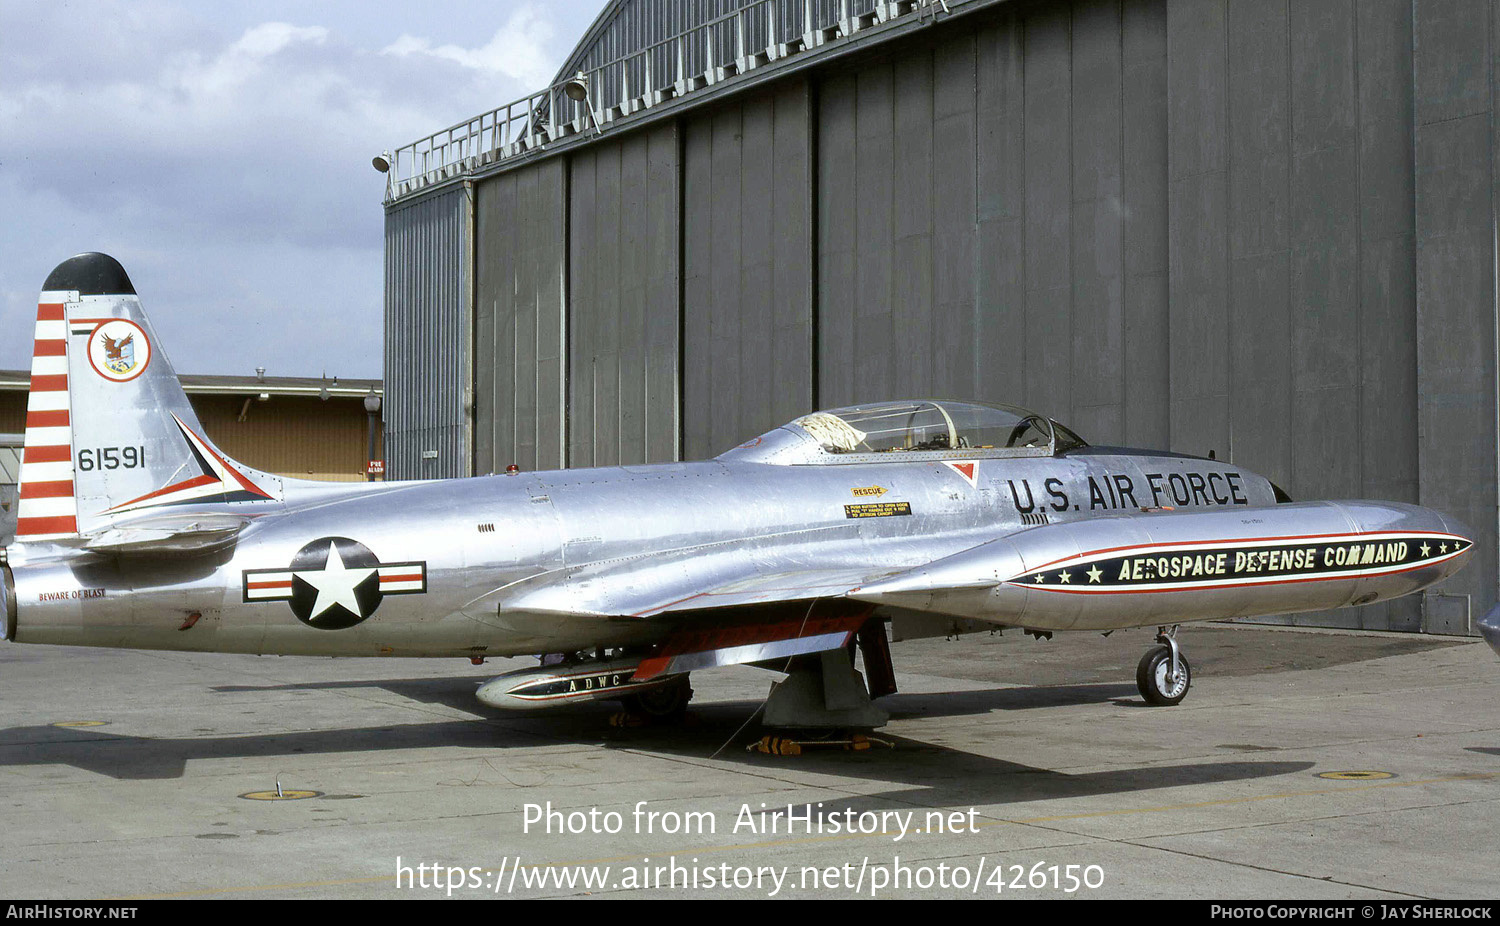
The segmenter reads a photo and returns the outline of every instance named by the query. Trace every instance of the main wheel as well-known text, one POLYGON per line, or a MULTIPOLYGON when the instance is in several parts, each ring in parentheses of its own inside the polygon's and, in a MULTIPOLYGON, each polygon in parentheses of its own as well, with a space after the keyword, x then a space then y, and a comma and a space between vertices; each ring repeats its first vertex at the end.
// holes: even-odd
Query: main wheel
POLYGON ((649 689, 642 693, 623 698, 622 702, 626 710, 655 719, 665 719, 677 717, 685 713, 693 692, 687 674, 669 683, 649 689))
POLYGON ((1188 692, 1191 682, 1191 671, 1187 658, 1179 653, 1181 672, 1177 678, 1169 682, 1172 660, 1170 647, 1160 644, 1147 651, 1138 665, 1137 676, 1138 689, 1148 704, 1160 706, 1169 706, 1179 704, 1188 692))

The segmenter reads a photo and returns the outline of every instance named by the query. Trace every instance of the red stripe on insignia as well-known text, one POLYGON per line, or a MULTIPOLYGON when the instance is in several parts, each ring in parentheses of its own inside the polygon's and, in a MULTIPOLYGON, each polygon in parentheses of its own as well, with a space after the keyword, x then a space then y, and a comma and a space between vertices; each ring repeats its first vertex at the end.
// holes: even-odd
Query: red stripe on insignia
POLYGON ((270 589, 290 589, 293 584, 291 579, 285 580, 275 580, 255 582, 247 582, 247 588, 255 590, 270 589))
POLYGON ((66 356, 66 341, 59 339, 37 339, 34 343, 34 357, 55 356, 66 356))
POLYGON ((43 303, 38 305, 37 321, 59 321, 64 320, 64 305, 60 303, 43 303))
POLYGON ((382 583, 391 582, 420 581, 424 576, 421 572, 386 575, 381 575, 380 580, 382 583))
POLYGON ((70 480, 25 483, 21 484, 19 498, 24 499, 71 497, 74 492, 74 483, 70 480))
POLYGON ((63 391, 68 390, 68 378, 66 374, 54 374, 52 375, 35 375, 31 377, 30 386, 30 392, 63 391))
POLYGON ((63 445, 29 446, 24 447, 24 456, 23 463, 34 463, 67 462, 71 461, 71 445, 63 445))
POLYGON ((57 516, 55 517, 27 518, 23 517, 18 518, 16 532, 17 537, 44 534, 69 534, 77 532, 77 523, 76 516, 57 516))
POLYGON ((26 428, 61 427, 67 427, 70 423, 68 410, 49 410, 47 411, 32 411, 28 413, 26 421, 26 428))

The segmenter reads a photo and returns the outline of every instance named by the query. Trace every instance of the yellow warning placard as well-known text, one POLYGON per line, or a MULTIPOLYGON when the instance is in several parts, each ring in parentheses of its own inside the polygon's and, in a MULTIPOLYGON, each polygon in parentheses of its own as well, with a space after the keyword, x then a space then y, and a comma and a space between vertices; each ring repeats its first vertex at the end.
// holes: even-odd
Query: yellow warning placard
POLYGON ((857 518, 903 516, 911 515, 910 502, 879 502, 877 503, 853 504, 844 506, 847 518, 857 518))
POLYGON ((885 487, 877 485, 858 487, 851 488, 851 492, 854 497, 861 498, 877 498, 883 496, 888 491, 885 487))

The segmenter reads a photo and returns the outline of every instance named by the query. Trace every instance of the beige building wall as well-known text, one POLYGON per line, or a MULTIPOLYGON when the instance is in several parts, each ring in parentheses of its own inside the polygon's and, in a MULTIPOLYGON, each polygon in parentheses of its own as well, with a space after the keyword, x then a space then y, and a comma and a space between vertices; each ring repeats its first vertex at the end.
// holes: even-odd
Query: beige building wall
MULTIPOLYGON (((209 439, 232 458, 264 472, 300 478, 331 481, 357 481, 364 480, 367 418, 361 398, 332 398, 271 396, 267 401, 243 397, 199 394, 189 396, 209 439)), ((4 390, 0 392, 0 433, 23 434, 25 426, 26 391, 4 390)), ((384 452, 377 433, 377 459, 384 452)))

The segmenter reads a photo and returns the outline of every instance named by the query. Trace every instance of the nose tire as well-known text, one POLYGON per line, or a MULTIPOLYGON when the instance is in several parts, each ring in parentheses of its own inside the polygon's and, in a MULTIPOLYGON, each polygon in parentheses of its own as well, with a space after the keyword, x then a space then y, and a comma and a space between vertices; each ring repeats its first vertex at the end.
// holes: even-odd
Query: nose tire
POLYGON ((1172 655, 1169 646, 1159 645, 1148 650, 1139 663, 1136 678, 1138 689, 1147 703, 1154 706, 1174 706, 1184 699, 1191 685, 1191 669, 1185 656, 1179 654, 1182 677, 1169 681, 1167 677, 1170 673, 1172 655))

